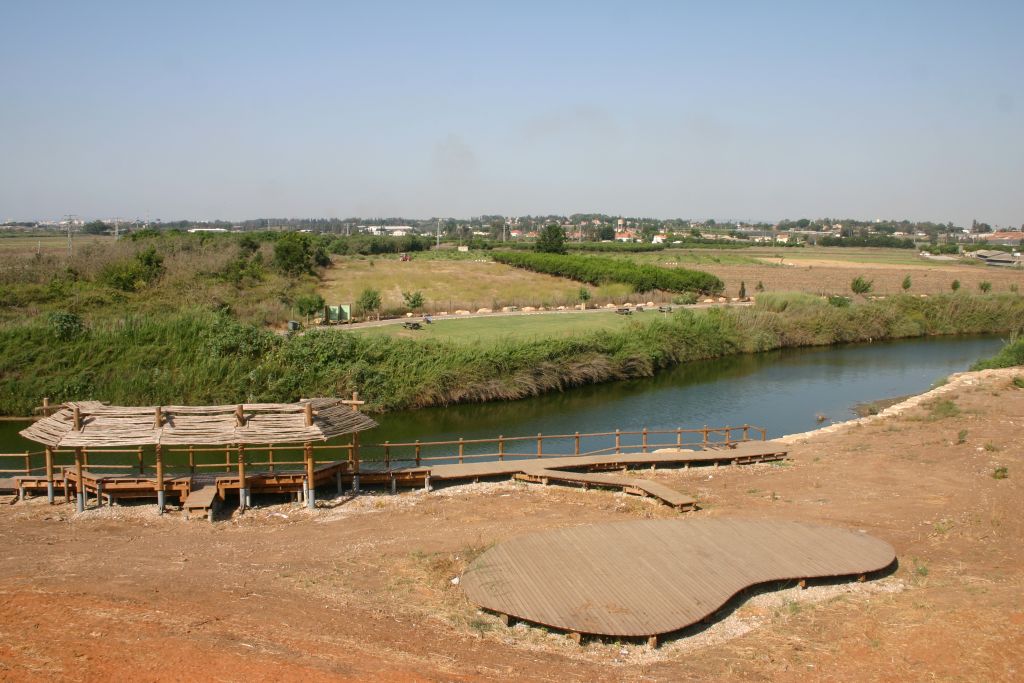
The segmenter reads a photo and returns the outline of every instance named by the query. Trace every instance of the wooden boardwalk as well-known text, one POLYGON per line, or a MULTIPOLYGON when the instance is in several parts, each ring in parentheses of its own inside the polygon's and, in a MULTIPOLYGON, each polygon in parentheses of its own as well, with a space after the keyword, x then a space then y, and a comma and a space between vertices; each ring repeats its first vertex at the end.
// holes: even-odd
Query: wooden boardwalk
POLYGON ((866 534, 796 522, 718 518, 697 520, 647 520, 574 527, 516 537, 492 547, 472 563, 460 583, 471 601, 508 619, 517 619, 574 633, 618 637, 645 637, 655 645, 659 636, 677 631, 709 617, 743 589, 766 582, 847 576, 859 578, 892 565, 896 554, 890 545, 866 534))

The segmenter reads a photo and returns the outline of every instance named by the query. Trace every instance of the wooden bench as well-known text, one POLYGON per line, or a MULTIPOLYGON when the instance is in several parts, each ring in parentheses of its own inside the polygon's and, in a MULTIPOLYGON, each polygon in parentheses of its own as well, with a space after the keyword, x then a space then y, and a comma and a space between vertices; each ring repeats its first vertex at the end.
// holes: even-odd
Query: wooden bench
POLYGON ((620 307, 616 309, 616 313, 622 315, 630 315, 632 312, 629 308, 625 307, 620 307))

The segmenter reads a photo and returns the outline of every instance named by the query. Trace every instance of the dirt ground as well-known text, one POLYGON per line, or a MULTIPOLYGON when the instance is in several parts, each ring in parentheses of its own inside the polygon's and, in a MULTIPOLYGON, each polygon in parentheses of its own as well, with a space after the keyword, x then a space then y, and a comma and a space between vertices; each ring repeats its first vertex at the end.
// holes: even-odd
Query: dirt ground
POLYGON ((953 280, 960 280, 962 291, 977 293, 979 283, 986 281, 991 283, 993 292, 1008 292, 1013 283, 1024 292, 1024 270, 978 265, 965 265, 954 262, 939 262, 931 263, 924 261, 919 265, 898 265, 821 260, 782 261, 766 258, 764 265, 734 264, 702 264, 699 268, 720 277, 725 284, 727 294, 734 297, 743 281, 749 294, 756 294, 755 288, 758 282, 762 282, 766 291, 801 291, 816 294, 830 294, 851 295, 850 284, 855 277, 862 276, 873 282, 873 294, 895 294, 903 291, 901 285, 907 274, 911 277, 912 285, 909 291, 913 294, 950 293, 953 280))
POLYGON ((510 630, 469 604, 452 581, 481 550, 512 535, 569 525, 679 514, 655 503, 608 492, 497 483, 335 499, 313 513, 287 504, 266 505, 217 524, 185 520, 177 513, 158 518, 151 504, 89 510, 78 516, 66 505, 48 506, 44 498, 0 507, 0 679, 5 680, 195 680, 531 680, 554 681, 633 680, 857 681, 926 680, 1007 681, 1024 679, 1024 521, 1019 509, 1024 496, 1024 391, 1011 383, 1023 369, 966 374, 928 394, 858 422, 792 438, 791 460, 783 464, 644 472, 664 483, 697 496, 704 509, 681 517, 748 516, 806 520, 866 531, 894 545, 900 568, 878 581, 764 593, 748 600, 703 632, 670 640, 657 651, 632 643, 588 642, 579 647, 563 635, 520 624, 510 630))

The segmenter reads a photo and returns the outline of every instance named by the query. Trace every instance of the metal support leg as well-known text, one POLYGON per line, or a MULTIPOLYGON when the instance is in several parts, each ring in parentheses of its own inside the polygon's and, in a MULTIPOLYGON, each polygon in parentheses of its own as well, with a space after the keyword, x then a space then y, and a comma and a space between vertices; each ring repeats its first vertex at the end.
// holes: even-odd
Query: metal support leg
POLYGON ((80 490, 76 493, 77 503, 76 508, 78 513, 84 512, 85 508, 85 504, 84 491, 80 490))
POLYGON ((337 493, 339 496, 343 494, 343 486, 341 470, 340 467, 336 472, 336 485, 337 493))
POLYGON ((310 509, 315 509, 316 504, 316 500, 315 485, 308 483, 306 487, 307 491, 307 507, 310 509))
POLYGON ((396 494, 397 490, 397 481, 395 477, 391 477, 390 484, 390 490, 392 495, 396 494))
POLYGON ((360 484, 359 475, 355 474, 353 477, 353 494, 358 495, 360 492, 360 484))
POLYGON ((53 504, 55 501, 55 497, 54 482, 47 482, 47 495, 49 504, 53 504))
POLYGON ((103 489, 102 481, 98 481, 97 484, 96 499, 97 507, 102 507, 102 503, 103 489))
POLYGON ((303 506, 308 498, 308 485, 306 480, 303 480, 302 489, 299 495, 299 504, 303 506))
POLYGON ((158 504, 158 514, 163 515, 165 507, 165 491, 161 490, 157 492, 158 504))
POLYGON ((247 493, 247 489, 243 488, 240 488, 239 493, 239 511, 243 513, 247 506, 248 498, 247 493))
POLYGON ((431 492, 430 476, 429 474, 425 476, 424 490, 427 492, 431 492))
POLYGON ((23 485, 19 486, 18 495, 18 500, 20 501, 24 501, 25 499, 25 490, 23 485))

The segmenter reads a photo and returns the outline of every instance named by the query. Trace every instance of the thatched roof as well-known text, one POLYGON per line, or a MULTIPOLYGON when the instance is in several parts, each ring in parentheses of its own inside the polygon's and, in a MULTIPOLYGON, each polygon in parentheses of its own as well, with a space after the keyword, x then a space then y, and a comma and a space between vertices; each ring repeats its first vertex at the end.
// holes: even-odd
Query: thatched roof
POLYGON ((378 425, 375 421, 336 398, 315 398, 292 404, 253 404, 210 406, 187 406, 133 407, 113 406, 95 401, 73 402, 62 405, 57 412, 34 423, 19 433, 24 437, 53 448, 99 448, 156 445, 219 445, 300 443, 325 440, 337 436, 370 429, 378 425), (80 428, 75 430, 76 409, 80 428))

